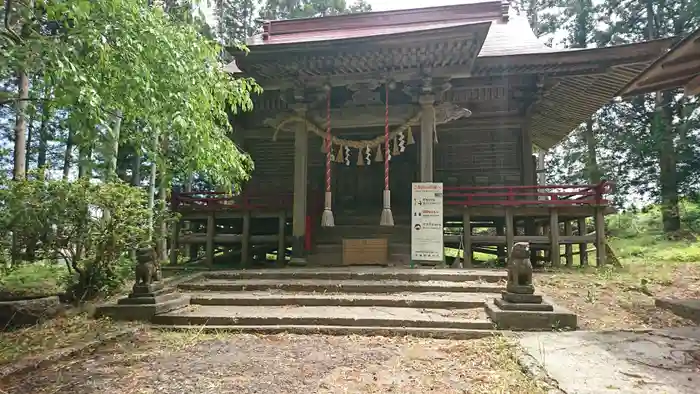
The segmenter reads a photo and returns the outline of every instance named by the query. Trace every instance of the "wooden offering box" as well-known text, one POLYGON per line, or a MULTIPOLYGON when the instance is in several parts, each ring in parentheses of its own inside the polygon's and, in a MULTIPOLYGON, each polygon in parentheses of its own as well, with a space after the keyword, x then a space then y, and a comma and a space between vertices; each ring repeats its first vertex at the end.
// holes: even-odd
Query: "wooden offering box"
POLYGON ((342 260, 344 265, 386 265, 388 258, 388 240, 384 238, 348 239, 344 237, 342 245, 342 260))

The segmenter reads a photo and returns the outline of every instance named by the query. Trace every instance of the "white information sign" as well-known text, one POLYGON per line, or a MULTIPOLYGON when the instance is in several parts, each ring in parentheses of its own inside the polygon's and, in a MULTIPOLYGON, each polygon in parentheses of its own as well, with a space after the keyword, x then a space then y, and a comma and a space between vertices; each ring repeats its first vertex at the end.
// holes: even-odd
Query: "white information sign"
POLYGON ((412 204, 411 257, 412 261, 444 261, 443 215, 443 183, 412 183, 412 204))

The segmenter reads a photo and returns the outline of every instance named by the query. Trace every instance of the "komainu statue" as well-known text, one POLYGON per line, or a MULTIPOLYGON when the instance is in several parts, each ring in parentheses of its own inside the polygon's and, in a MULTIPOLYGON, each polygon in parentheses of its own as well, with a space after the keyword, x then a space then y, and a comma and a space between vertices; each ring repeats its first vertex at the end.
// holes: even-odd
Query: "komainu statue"
POLYGON ((136 285, 150 285, 150 284, 161 280, 161 273, 159 265, 157 261, 157 256, 153 248, 148 247, 146 248, 141 248, 137 250, 137 264, 135 268, 135 277, 136 285))
POLYGON ((510 292, 519 293, 531 293, 534 291, 532 279, 533 273, 533 269, 529 257, 530 256, 529 243, 525 242, 519 242, 514 244, 509 255, 507 268, 508 268, 507 290, 510 292))

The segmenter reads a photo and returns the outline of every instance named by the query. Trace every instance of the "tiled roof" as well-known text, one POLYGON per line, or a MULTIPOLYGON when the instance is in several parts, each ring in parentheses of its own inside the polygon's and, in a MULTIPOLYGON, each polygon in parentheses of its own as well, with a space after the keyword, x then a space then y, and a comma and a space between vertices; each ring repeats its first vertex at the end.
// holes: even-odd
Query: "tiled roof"
POLYGON ((506 23, 492 23, 484 44, 478 57, 502 56, 520 54, 532 54, 557 52, 559 51, 547 46, 536 37, 525 18, 519 17, 512 18, 506 23))
POLYGON ((524 17, 516 17, 509 20, 507 16, 507 5, 499 0, 480 0, 474 2, 452 6, 432 7, 418 9, 334 16, 330 17, 266 22, 266 32, 249 38, 247 43, 253 51, 257 47, 266 47, 283 44, 287 45, 318 43, 337 40, 390 35, 468 25, 478 23, 491 22, 491 26, 479 56, 501 56, 517 54, 529 54, 557 52, 548 47, 535 36, 524 17))

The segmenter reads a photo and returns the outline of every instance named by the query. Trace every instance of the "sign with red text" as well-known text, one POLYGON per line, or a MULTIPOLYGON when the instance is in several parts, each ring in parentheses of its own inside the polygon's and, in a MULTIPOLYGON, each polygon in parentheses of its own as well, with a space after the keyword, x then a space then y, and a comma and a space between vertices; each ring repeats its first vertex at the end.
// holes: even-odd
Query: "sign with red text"
POLYGON ((440 262, 444 260, 443 206, 443 183, 412 183, 412 197, 411 261, 429 261, 440 262))

